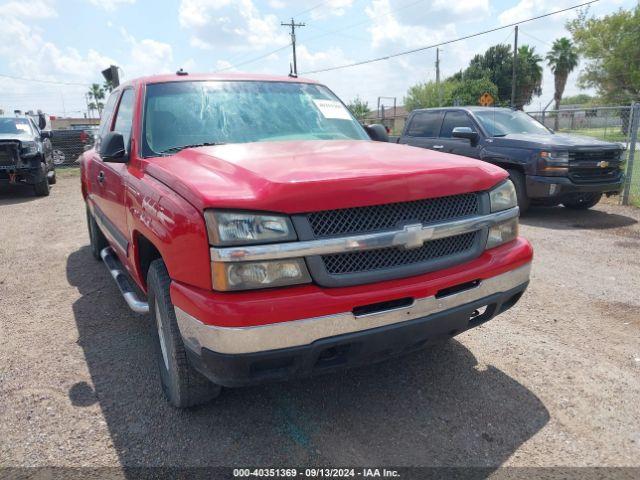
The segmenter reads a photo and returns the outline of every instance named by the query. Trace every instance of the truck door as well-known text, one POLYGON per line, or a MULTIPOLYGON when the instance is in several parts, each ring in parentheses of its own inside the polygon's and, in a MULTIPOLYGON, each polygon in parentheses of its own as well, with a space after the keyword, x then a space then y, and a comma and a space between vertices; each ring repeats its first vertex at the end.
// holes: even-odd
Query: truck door
POLYGON ((467 127, 480 134, 478 128, 468 114, 468 113, 462 110, 451 110, 446 112, 439 135, 437 143, 440 147, 441 151, 474 158, 480 158, 480 141, 473 143, 468 139, 458 138, 452 136, 453 129, 457 127, 467 127))
POLYGON ((411 117, 403 135, 400 138, 398 143, 424 148, 433 149, 438 140, 437 136, 442 122, 442 111, 438 110, 426 110, 415 112, 411 117))
MULTIPOLYGON (((120 251, 126 257, 128 248, 128 232, 126 220, 125 193, 125 181, 127 174, 127 164, 119 163, 104 162, 96 149, 89 173, 92 188, 95 216, 103 232, 120 251)), ((124 138, 125 145, 128 149, 131 135, 134 101, 135 94, 133 88, 127 88, 122 93, 114 102, 115 108, 111 119, 104 119, 108 122, 99 134, 103 136, 110 131, 120 132, 124 138)))

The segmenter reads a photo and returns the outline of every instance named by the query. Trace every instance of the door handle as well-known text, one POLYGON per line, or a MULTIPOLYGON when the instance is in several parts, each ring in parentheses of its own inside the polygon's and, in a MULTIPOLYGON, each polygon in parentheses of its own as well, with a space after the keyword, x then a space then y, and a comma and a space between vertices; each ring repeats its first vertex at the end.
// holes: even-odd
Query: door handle
POLYGON ((433 147, 431 148, 438 149, 442 149, 445 147, 442 145, 433 145, 433 147))
POLYGON ((104 182, 105 176, 103 171, 100 171, 97 176, 98 182, 102 184, 104 182))

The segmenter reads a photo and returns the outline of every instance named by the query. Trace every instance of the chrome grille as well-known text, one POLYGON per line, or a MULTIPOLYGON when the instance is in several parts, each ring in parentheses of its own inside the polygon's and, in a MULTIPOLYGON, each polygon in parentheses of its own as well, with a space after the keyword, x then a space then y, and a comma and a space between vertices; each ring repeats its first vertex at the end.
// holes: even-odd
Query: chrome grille
POLYGON ((478 231, 465 234, 429 241, 419 248, 409 250, 402 248, 390 248, 321 256, 328 273, 333 275, 366 272, 424 262, 450 256, 471 250, 474 246, 478 231))
POLYGON ((355 208, 321 211, 308 214, 307 218, 315 238, 322 238, 341 235, 365 233, 390 229, 412 222, 425 224, 455 218, 478 214, 479 206, 479 199, 476 193, 465 194, 414 201, 355 208))

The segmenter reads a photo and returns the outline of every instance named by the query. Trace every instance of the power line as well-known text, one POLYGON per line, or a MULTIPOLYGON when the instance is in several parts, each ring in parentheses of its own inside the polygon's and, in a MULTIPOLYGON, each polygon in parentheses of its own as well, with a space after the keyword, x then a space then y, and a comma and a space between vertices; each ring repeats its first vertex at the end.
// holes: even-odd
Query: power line
MULTIPOLYGON (((236 68, 262 59, 287 48, 293 44, 288 42, 288 44, 266 53, 257 57, 246 60, 215 71, 216 73, 236 68)), ((305 43, 320 38, 340 32, 365 23, 371 22, 370 18, 344 26, 340 28, 332 30, 324 31, 324 33, 305 39, 305 43)), ((381 18, 406 9, 425 0, 416 0, 381 15, 376 18, 381 18)), ((302 12, 303 13, 308 12, 326 3, 326 1, 318 4, 313 7, 302 12)))
POLYGON ((347 64, 304 72, 301 74, 303 75, 319 73, 357 66, 377 62, 410 54, 461 41, 501 30, 513 27, 520 24, 529 22, 554 15, 589 5, 597 2, 600 0, 591 0, 591 1, 563 9, 511 23, 506 25, 464 36, 454 39, 426 46, 399 52, 381 57, 361 61, 347 64))
POLYGON ((225 71, 236 68, 243 65, 254 62, 267 57, 273 54, 288 48, 292 43, 287 43, 289 44, 280 47, 274 50, 268 52, 257 57, 252 58, 236 64, 225 67, 217 70, 213 73, 217 73, 225 71))
POLYGON ((4 74, 0 74, 0 78, 6 78, 15 80, 35 82, 49 84, 61 85, 72 86, 80 86, 87 87, 92 84, 79 83, 73 82, 64 82, 49 80, 36 79, 20 77, 4 74))

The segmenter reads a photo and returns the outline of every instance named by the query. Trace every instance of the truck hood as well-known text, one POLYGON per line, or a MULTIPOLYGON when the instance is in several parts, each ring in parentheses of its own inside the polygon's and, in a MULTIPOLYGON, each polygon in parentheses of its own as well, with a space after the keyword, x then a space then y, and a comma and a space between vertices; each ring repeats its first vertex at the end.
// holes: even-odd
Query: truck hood
POLYGON ((199 209, 211 207, 261 210, 288 213, 293 213, 371 205, 436 197, 489 189, 508 176, 505 171, 488 163, 463 157, 396 144, 368 141, 278 141, 214 146, 186 149, 173 156, 145 159, 144 171, 168 186, 199 209))
POLYGON ((515 148, 555 148, 570 149, 574 148, 578 149, 586 147, 601 148, 621 148, 618 143, 607 142, 584 136, 563 134, 542 135, 540 134, 509 134, 503 137, 493 137, 491 140, 491 145, 515 148))
POLYGON ((20 141, 24 142, 25 141, 33 141, 33 136, 27 133, 0 133, 0 141, 7 140, 20 141))

